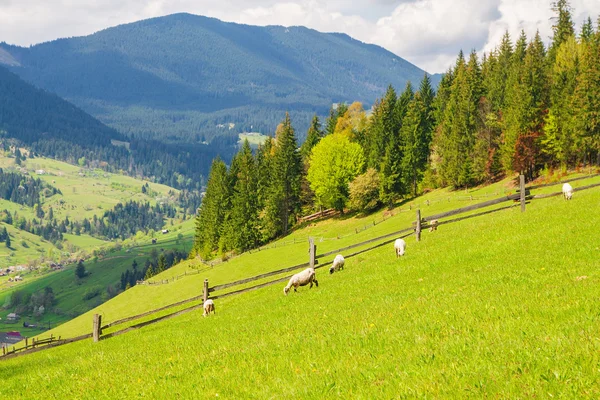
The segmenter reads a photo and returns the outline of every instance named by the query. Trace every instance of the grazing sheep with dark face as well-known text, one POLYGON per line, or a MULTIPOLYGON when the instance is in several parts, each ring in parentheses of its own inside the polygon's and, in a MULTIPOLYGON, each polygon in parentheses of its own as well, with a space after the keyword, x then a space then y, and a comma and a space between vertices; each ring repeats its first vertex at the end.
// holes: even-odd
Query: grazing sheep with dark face
POLYGON ((437 220, 431 220, 429 223, 429 232, 431 232, 437 230, 438 224, 439 226, 439 221, 437 220))
POLYGON ((204 302, 203 307, 204 311, 203 316, 205 317, 212 312, 212 313, 216 313, 215 308, 215 306, 213 300, 209 299, 204 302))
POLYGON ((394 247, 396 254, 397 258, 404 255, 406 248, 406 242, 402 239, 397 239, 394 243, 394 247))
POLYGON ((345 260, 343 256, 339 253, 334 259, 333 263, 329 270, 330 274, 332 274, 337 271, 344 269, 345 260))
POLYGON ((308 268, 303 271, 296 274, 291 277, 286 287, 284 287, 284 293, 286 296, 293 285, 295 293, 297 288, 297 287, 306 285, 310 284, 311 289, 314 283, 318 288, 318 282, 316 279, 316 273, 314 268, 308 268))

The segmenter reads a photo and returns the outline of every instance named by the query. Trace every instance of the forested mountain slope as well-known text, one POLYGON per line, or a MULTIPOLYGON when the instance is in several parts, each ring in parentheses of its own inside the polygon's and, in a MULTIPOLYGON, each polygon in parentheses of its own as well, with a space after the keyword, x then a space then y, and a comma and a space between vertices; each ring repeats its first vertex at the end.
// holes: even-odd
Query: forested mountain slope
POLYGON ((15 139, 35 152, 75 164, 81 159, 84 164, 98 166, 114 171, 123 170, 131 175, 147 177, 157 182, 177 187, 199 188, 202 182, 199 177, 207 173, 212 158, 220 153, 226 160, 233 149, 232 146, 159 144, 150 140, 129 138, 116 130, 107 126, 74 105, 47 91, 34 87, 0 65, 0 133, 4 139, 15 139))
POLYGON ((162 140, 193 142, 209 141, 216 136, 236 136, 237 132, 250 131, 273 132, 285 111, 290 111, 302 136, 314 112, 325 115, 332 103, 357 100, 369 105, 391 84, 402 89, 408 80, 416 84, 424 76, 424 71, 380 47, 363 43, 343 34, 321 33, 307 28, 274 26, 262 27, 222 22, 216 19, 186 14, 175 14, 106 29, 89 36, 57 40, 26 48, 1 44, 0 49, 5 54, 0 60, 26 80, 66 98, 106 123, 127 134, 133 133, 162 140))

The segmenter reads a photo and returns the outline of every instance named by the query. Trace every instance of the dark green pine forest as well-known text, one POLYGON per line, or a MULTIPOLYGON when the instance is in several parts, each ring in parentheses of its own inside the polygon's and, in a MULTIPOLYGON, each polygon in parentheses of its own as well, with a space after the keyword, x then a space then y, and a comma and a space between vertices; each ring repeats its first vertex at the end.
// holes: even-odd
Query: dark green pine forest
POLYGON ((392 85, 375 103, 372 114, 367 116, 360 102, 331 109, 325 122, 314 116, 307 132, 307 140, 299 148, 289 113, 278 127, 275 138, 268 141, 254 155, 246 142, 228 168, 219 157, 213 161, 204 201, 198 213, 194 252, 207 259, 224 253, 246 251, 285 234, 297 224, 300 216, 325 208, 363 212, 382 206, 392 206, 399 200, 413 197, 428 188, 446 187, 463 188, 491 182, 520 173, 530 180, 547 170, 600 165, 600 17, 595 25, 590 17, 576 32, 568 0, 560 0, 553 4, 555 15, 552 42, 546 47, 539 33, 530 38, 523 33, 513 39, 507 32, 495 49, 481 58, 474 51, 469 54, 459 53, 455 63, 444 75, 435 93, 429 76, 424 75, 418 87, 407 84, 398 93, 392 85))

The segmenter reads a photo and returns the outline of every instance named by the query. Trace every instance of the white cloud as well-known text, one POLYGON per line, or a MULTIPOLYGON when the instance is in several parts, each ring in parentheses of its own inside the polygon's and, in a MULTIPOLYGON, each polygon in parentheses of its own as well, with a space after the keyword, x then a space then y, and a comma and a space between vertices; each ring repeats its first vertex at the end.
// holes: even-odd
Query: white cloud
MULTIPOLYGON (((259 25, 302 25, 325 32, 343 32, 363 41, 380 45, 430 72, 442 72, 452 65, 459 50, 469 51, 475 48, 478 52, 487 51, 496 46, 506 29, 514 39, 523 28, 530 38, 538 28, 545 41, 551 36, 550 0, 369 0, 361 3, 344 0, 223 0, 217 2, 205 0, 5 0, 0 0, 0 41, 22 45, 28 45, 63 37, 85 35, 112 26, 137 20, 179 12, 185 12, 216 17, 228 21, 259 25)), ((596 21, 598 11, 598 0, 572 0, 575 21, 579 23, 589 15, 596 21)))

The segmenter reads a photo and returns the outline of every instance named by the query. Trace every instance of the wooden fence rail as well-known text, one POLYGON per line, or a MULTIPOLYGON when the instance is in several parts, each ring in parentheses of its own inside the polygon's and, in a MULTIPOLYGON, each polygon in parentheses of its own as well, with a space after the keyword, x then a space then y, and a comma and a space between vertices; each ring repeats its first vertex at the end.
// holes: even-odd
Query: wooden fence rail
POLYGON ((570 183, 576 181, 587 179, 589 179, 600 176, 600 174, 592 174, 587 176, 579 177, 562 181, 554 182, 550 183, 527 186, 526 188, 530 190, 538 189, 539 188, 561 185, 565 183, 570 183))
MULTIPOLYGON (((523 184, 519 193, 499 198, 422 218, 420 210, 417 214, 417 222, 414 222, 412 227, 324 253, 316 255, 316 247, 313 241, 309 241, 309 262, 296 265, 228 283, 209 287, 208 280, 204 281, 201 295, 164 306, 156 309, 101 325, 101 316, 95 313, 94 317, 93 332, 73 338, 65 339, 51 337, 45 339, 33 340, 30 345, 27 340, 25 347, 9 350, 4 346, 2 350, 3 354, 0 359, 5 359, 94 337, 95 341, 117 336, 127 332, 195 310, 202 308, 202 302, 183 309, 130 326, 115 332, 103 334, 103 330, 128 322, 195 301, 204 301, 209 297, 213 299, 219 299, 244 293, 279 283, 289 279, 290 275, 222 294, 210 295, 212 293, 296 270, 313 264, 315 268, 324 268, 328 263, 317 264, 316 258, 321 258, 380 241, 380 243, 344 256, 350 258, 394 242, 399 237, 403 238, 416 233, 421 223, 469 212, 505 202, 520 200, 522 208, 526 200, 538 199, 561 195, 562 191, 548 194, 530 195, 529 190, 546 186, 557 185, 563 182, 553 184, 539 185, 523 189, 523 184)), ((510 205, 444 221, 439 221, 438 225, 452 223, 484 215, 514 207, 519 203, 510 205)), ((574 189, 574 191, 580 191, 600 186, 599 182, 574 189)), ((569 181, 585 179, 586 178, 577 178, 569 181)))

